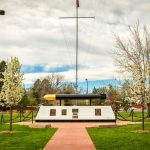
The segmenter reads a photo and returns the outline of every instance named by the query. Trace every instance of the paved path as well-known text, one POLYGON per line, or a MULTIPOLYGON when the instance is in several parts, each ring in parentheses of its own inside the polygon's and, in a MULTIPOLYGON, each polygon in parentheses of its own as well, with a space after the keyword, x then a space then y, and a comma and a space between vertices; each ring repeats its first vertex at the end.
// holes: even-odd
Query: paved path
POLYGON ((52 127, 57 127, 58 129, 54 135, 51 139, 47 144, 44 149, 45 150, 95 150, 95 147, 90 138, 85 128, 85 124, 79 123, 56 123, 51 123, 52 127))

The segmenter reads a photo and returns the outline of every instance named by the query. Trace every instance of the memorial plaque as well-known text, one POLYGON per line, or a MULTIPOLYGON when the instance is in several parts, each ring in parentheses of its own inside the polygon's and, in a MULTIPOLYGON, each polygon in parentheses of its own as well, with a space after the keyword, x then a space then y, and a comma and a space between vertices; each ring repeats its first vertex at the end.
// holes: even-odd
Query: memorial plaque
POLYGON ((56 116, 56 109, 50 109, 50 116, 56 116))
POLYGON ((74 117, 74 119, 79 117, 75 115, 76 116, 72 116, 73 119, 74 117))
POLYGON ((72 109, 72 113, 78 113, 78 109, 72 109))
POLYGON ((67 115, 67 110, 66 109, 62 109, 61 112, 62 115, 67 115))
POLYGON ((101 109, 95 109, 95 116, 101 116, 101 109))

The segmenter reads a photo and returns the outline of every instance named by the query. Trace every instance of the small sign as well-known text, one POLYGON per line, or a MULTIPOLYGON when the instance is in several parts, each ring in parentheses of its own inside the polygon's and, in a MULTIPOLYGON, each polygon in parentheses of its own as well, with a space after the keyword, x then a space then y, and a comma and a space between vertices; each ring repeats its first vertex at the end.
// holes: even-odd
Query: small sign
POLYGON ((0 10, 0 15, 5 15, 5 11, 4 10, 0 10))

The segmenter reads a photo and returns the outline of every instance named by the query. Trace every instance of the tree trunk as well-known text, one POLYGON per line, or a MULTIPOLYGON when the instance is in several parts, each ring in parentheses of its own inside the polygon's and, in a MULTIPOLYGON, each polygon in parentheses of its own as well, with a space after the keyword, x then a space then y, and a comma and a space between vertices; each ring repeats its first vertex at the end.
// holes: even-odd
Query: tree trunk
POLYGON ((4 116, 2 111, 1 118, 1 123, 4 123, 4 116))
POLYGON ((144 97, 142 95, 142 130, 144 130, 144 97))
POLYGON ((10 106, 10 131, 12 131, 12 106, 10 106))

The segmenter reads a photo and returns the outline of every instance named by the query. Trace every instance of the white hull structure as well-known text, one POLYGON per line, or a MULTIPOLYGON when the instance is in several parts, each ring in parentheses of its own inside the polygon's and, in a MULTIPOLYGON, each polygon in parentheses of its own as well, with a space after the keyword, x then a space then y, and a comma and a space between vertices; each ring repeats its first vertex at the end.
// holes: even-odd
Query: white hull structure
POLYGON ((95 122, 93 121, 104 122, 114 122, 116 121, 114 113, 111 107, 112 106, 40 106, 40 108, 36 117, 35 121, 38 122, 52 122, 57 121, 55 122, 62 121, 71 121, 69 122, 78 121, 90 121, 95 122))

